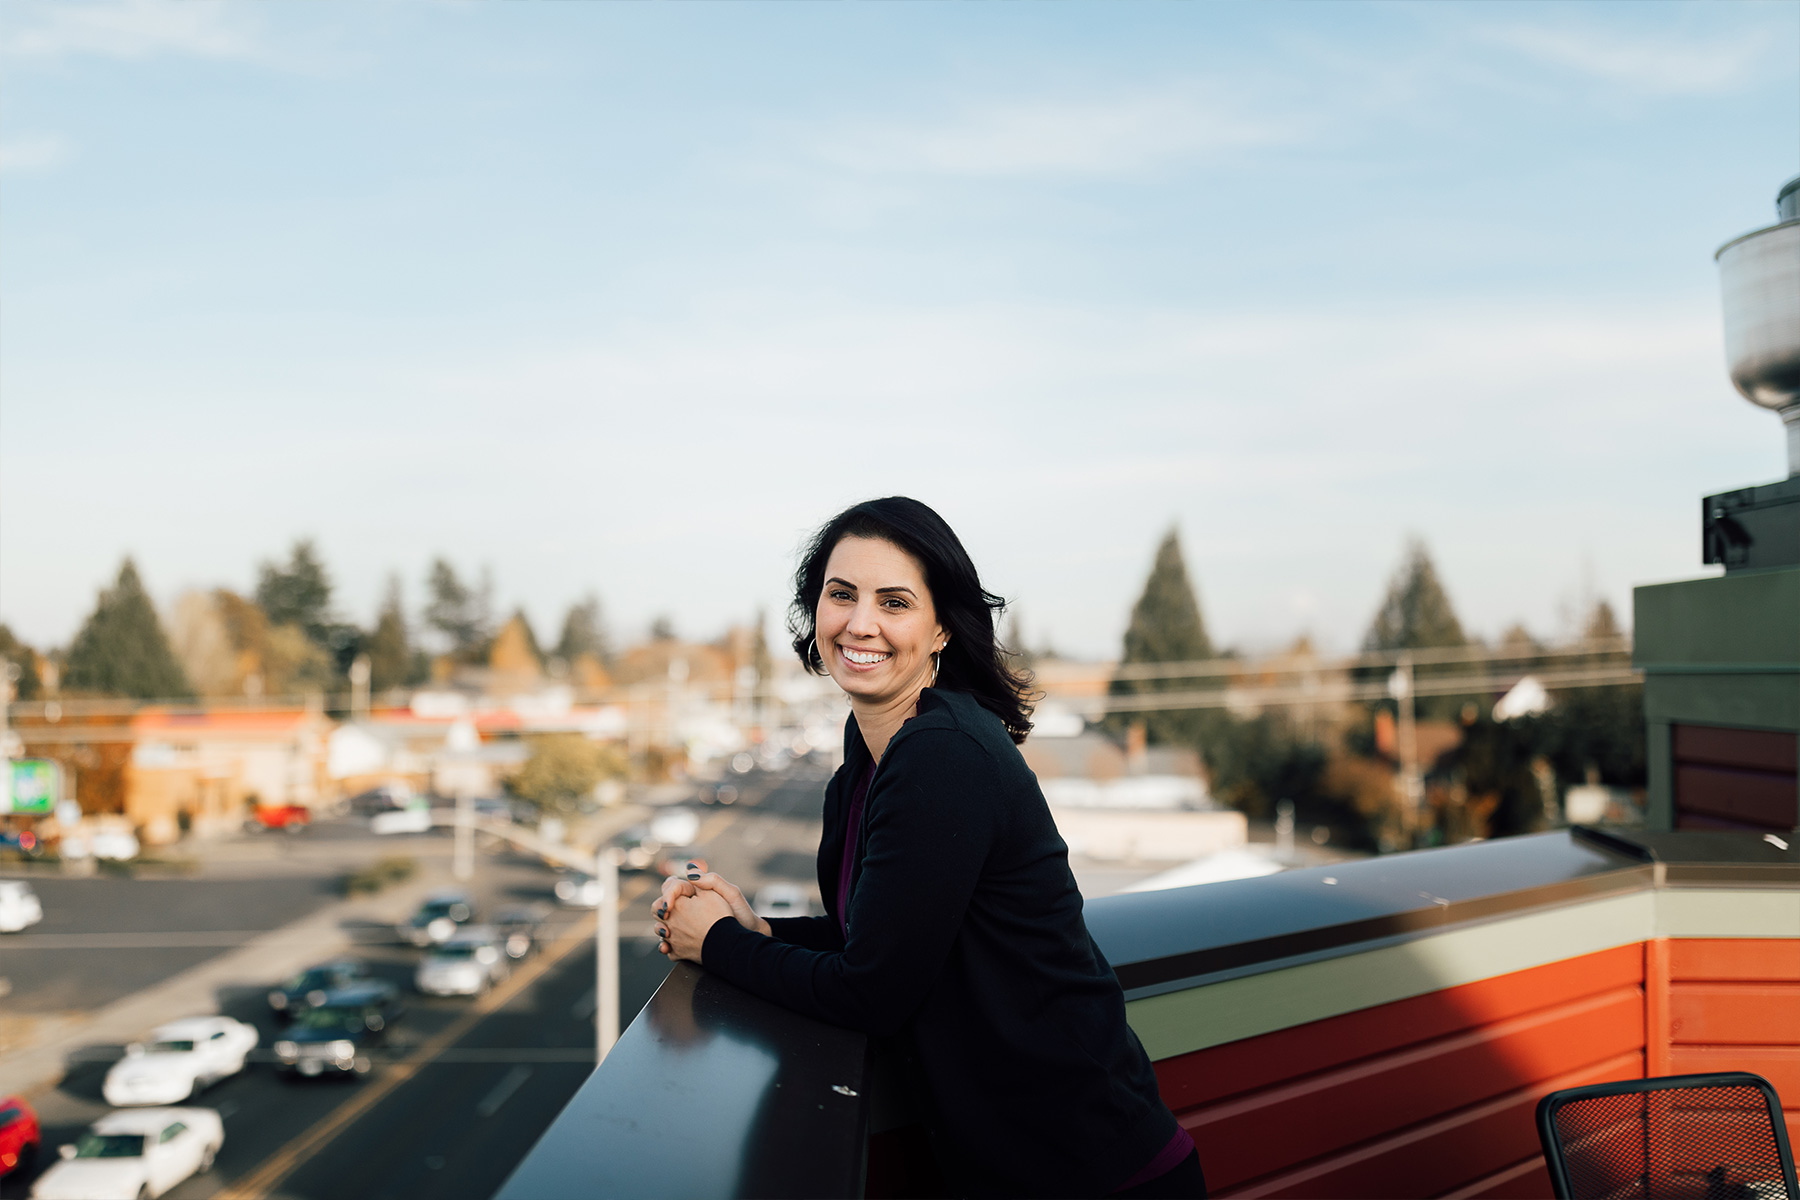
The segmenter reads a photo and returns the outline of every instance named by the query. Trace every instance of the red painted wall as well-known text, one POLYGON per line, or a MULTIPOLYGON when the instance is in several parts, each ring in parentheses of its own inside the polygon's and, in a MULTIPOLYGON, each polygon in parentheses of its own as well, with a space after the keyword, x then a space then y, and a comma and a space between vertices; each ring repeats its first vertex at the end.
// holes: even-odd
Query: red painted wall
POLYGON ((1532 1119, 1537 1100, 1551 1090, 1610 1080, 1718 1070, 1748 1070, 1768 1078, 1782 1096, 1791 1136, 1800 1144, 1800 940, 1682 939, 1627 946, 1307 1024, 1161 1061, 1155 1065, 1165 1099, 1196 1140, 1214 1195, 1252 1197, 1546 1197, 1550 1195, 1532 1119))

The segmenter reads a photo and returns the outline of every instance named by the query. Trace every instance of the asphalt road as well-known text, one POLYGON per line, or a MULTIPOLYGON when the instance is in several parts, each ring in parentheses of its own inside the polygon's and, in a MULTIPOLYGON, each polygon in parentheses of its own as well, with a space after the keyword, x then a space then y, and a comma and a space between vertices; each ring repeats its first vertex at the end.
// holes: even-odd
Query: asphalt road
MULTIPOLYGON (((417 951, 397 944, 364 947, 362 954, 377 971, 407 986, 409 1008, 371 1074, 359 1080, 291 1080, 259 1061, 191 1101, 220 1111, 227 1138, 214 1170, 169 1192, 171 1199, 264 1195, 301 1198, 487 1200, 592 1070, 594 986, 591 913, 560 908, 547 933, 563 940, 526 962, 509 985, 482 1001, 420 997, 409 988, 417 951)), ((814 871, 823 770, 805 762, 778 776, 755 772, 730 779, 741 798, 734 805, 694 805, 703 816, 697 852, 752 894, 769 882, 799 883, 817 900, 814 871)), ((119 887, 85 901, 68 932, 88 931, 116 919, 122 928, 169 928, 169 896, 202 928, 256 928, 264 901, 244 899, 225 881, 107 881, 119 887), (133 916, 132 895, 157 898, 160 917, 133 916)), ((627 901, 620 957, 622 1025, 634 1017, 668 972, 649 932, 649 903, 658 878, 626 875, 622 889, 627 901)), ((33 1098, 45 1127, 46 1157, 108 1110, 99 1093, 107 1062, 97 1061, 72 1072, 56 1090, 33 1098)), ((551 899, 555 872, 522 856, 502 852, 479 858, 476 903, 491 908, 551 899)), ((30 984, 36 994, 55 994, 67 972, 83 978, 110 955, 86 951, 53 951, 30 984)), ((260 1025, 264 1055, 277 1033, 258 986, 224 997, 224 1011, 260 1025)), ((20 1172, 0 1183, 0 1198, 26 1196, 31 1172, 20 1172)), ((304 905, 308 880, 250 881, 266 890, 291 885, 304 905)), ((58 907, 44 886, 47 911, 58 907)))

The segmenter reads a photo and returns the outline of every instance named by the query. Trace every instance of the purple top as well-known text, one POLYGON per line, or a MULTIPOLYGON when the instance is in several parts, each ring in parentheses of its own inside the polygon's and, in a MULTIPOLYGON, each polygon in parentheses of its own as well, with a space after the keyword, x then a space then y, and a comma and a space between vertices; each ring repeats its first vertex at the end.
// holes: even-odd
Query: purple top
POLYGON ((872 760, 862 773, 853 792, 847 823, 846 837, 837 893, 840 928, 847 938, 847 894, 850 886, 863 808, 874 770, 874 764, 872 760))

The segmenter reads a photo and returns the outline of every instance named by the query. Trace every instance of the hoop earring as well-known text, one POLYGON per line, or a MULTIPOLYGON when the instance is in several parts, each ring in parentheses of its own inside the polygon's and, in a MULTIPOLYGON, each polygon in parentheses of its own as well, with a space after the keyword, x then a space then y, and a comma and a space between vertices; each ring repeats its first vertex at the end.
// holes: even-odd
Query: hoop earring
POLYGON ((941 651, 933 654, 933 674, 930 686, 935 686, 939 673, 941 661, 941 651))
POLYGON ((816 635, 810 640, 810 656, 808 664, 810 670, 817 673, 829 674, 817 646, 816 635))

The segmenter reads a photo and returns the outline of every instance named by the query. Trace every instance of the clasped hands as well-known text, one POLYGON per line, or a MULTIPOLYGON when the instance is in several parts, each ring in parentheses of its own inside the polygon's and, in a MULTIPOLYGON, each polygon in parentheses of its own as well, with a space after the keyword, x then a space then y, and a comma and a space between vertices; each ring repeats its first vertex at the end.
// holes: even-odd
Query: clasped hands
POLYGON ((658 899, 652 905, 660 952, 672 959, 700 963, 702 946, 707 933, 720 918, 730 916, 751 931, 767 936, 771 935, 771 927, 755 913, 739 888, 715 873, 708 871, 704 859, 685 862, 686 871, 665 880, 658 899))

